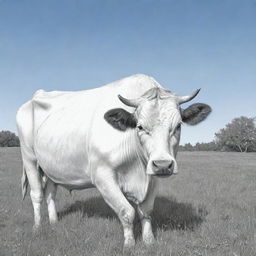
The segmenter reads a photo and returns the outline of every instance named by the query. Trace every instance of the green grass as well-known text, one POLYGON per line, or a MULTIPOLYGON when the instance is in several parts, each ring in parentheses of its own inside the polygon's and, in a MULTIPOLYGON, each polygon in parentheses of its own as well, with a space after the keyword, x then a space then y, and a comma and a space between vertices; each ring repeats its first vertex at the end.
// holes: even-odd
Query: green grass
MULTIPOLYGON (((256 256, 256 154, 227 153, 215 152, 180 152, 178 157, 179 169, 179 174, 172 178, 162 180, 162 185, 155 203, 155 209, 153 215, 153 227, 157 242, 150 248, 145 247, 141 241, 140 226, 136 218, 135 223, 136 247, 128 255, 166 255, 185 256, 189 255, 220 256, 256 256)), ((57 196, 57 206, 60 222, 52 228, 48 222, 46 206, 43 207, 43 226, 37 234, 32 234, 33 215, 32 207, 29 195, 22 203, 21 196, 20 180, 22 169, 21 157, 18 148, 0 148, 0 256, 17 255, 28 255, 32 256, 41 255, 61 256, 80 255, 122 255, 123 235, 121 225, 112 210, 108 207, 95 189, 74 192, 71 196, 65 189, 59 188, 57 196)))

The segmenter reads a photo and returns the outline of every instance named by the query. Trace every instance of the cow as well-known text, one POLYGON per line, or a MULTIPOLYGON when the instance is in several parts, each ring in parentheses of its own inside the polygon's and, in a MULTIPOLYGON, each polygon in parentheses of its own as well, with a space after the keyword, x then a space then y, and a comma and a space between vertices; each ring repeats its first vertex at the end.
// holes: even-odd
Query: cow
POLYGON ((23 200, 29 183, 30 187, 30 194, 34 211, 34 230, 40 226, 41 220, 40 206, 44 197, 48 207, 49 220, 51 224, 57 223, 57 214, 55 204, 56 191, 58 184, 70 190, 77 189, 97 188, 106 202, 116 213, 123 227, 125 248, 134 246, 135 242, 133 231, 133 223, 136 209, 141 221, 143 241, 148 245, 154 242, 150 216, 153 209, 157 188, 161 182, 161 178, 166 178, 178 173, 176 158, 180 137, 182 123, 196 125, 205 119, 211 111, 210 106, 202 103, 196 103, 182 110, 180 105, 193 99, 198 94, 199 89, 187 96, 179 96, 163 88, 154 78, 140 74, 127 77, 104 86, 95 89, 79 91, 55 91, 47 92, 43 90, 37 91, 31 99, 19 108, 16 118, 23 163, 22 186, 23 200))

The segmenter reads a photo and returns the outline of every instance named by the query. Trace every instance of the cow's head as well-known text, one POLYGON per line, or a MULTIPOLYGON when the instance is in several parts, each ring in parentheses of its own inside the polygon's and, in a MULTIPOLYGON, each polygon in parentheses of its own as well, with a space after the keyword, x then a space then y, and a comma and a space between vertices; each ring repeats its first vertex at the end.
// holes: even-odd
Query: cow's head
POLYGON ((196 125, 205 119, 211 111, 210 106, 202 103, 193 104, 185 109, 181 109, 180 105, 193 99, 198 94, 199 90, 197 90, 189 96, 178 96, 168 91, 161 88, 153 88, 144 93, 139 99, 127 99, 119 95, 119 98, 125 105, 136 108, 134 113, 130 113, 122 108, 112 109, 105 113, 105 120, 115 128, 122 131, 126 131, 128 129, 135 129, 144 153, 147 159, 147 174, 152 175, 156 175, 160 177, 166 177, 177 173, 177 169, 176 156, 180 138, 181 126, 182 122, 192 125, 196 125))

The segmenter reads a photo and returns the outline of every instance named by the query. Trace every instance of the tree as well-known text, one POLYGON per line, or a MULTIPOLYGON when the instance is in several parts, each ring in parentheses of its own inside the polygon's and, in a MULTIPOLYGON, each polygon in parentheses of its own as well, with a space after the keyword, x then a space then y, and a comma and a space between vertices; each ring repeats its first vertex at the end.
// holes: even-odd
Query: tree
POLYGON ((16 133, 13 133, 9 131, 0 131, 0 147, 15 147, 20 146, 19 139, 15 134, 16 133))
POLYGON ((243 152, 251 151, 255 151, 256 149, 256 129, 254 121, 255 121, 255 118, 250 118, 242 116, 241 117, 233 119, 232 122, 227 124, 225 128, 221 129, 218 133, 215 134, 217 143, 222 149, 227 150, 243 152))

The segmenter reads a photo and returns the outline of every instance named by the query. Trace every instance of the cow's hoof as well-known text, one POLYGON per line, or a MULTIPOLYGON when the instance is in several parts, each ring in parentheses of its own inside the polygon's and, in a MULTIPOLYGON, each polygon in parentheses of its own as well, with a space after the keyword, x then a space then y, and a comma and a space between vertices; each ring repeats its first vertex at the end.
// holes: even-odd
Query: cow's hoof
POLYGON ((123 249, 123 255, 126 255, 124 256, 129 255, 129 256, 134 254, 133 253, 135 247, 135 243, 131 243, 129 244, 125 243, 123 249))
POLYGON ((125 250, 128 249, 126 250, 132 249, 135 245, 135 239, 133 238, 127 238, 129 239, 125 239, 124 244, 124 250, 125 250))
POLYGON ((148 246, 153 245, 155 243, 155 239, 153 235, 151 235, 143 237, 143 242, 148 246))
POLYGON ((56 219, 51 219, 53 220, 49 220, 51 226, 55 226, 58 222, 58 220, 56 219))
POLYGON ((33 230, 33 234, 37 234, 39 232, 40 226, 41 225, 33 225, 32 232, 33 230))

